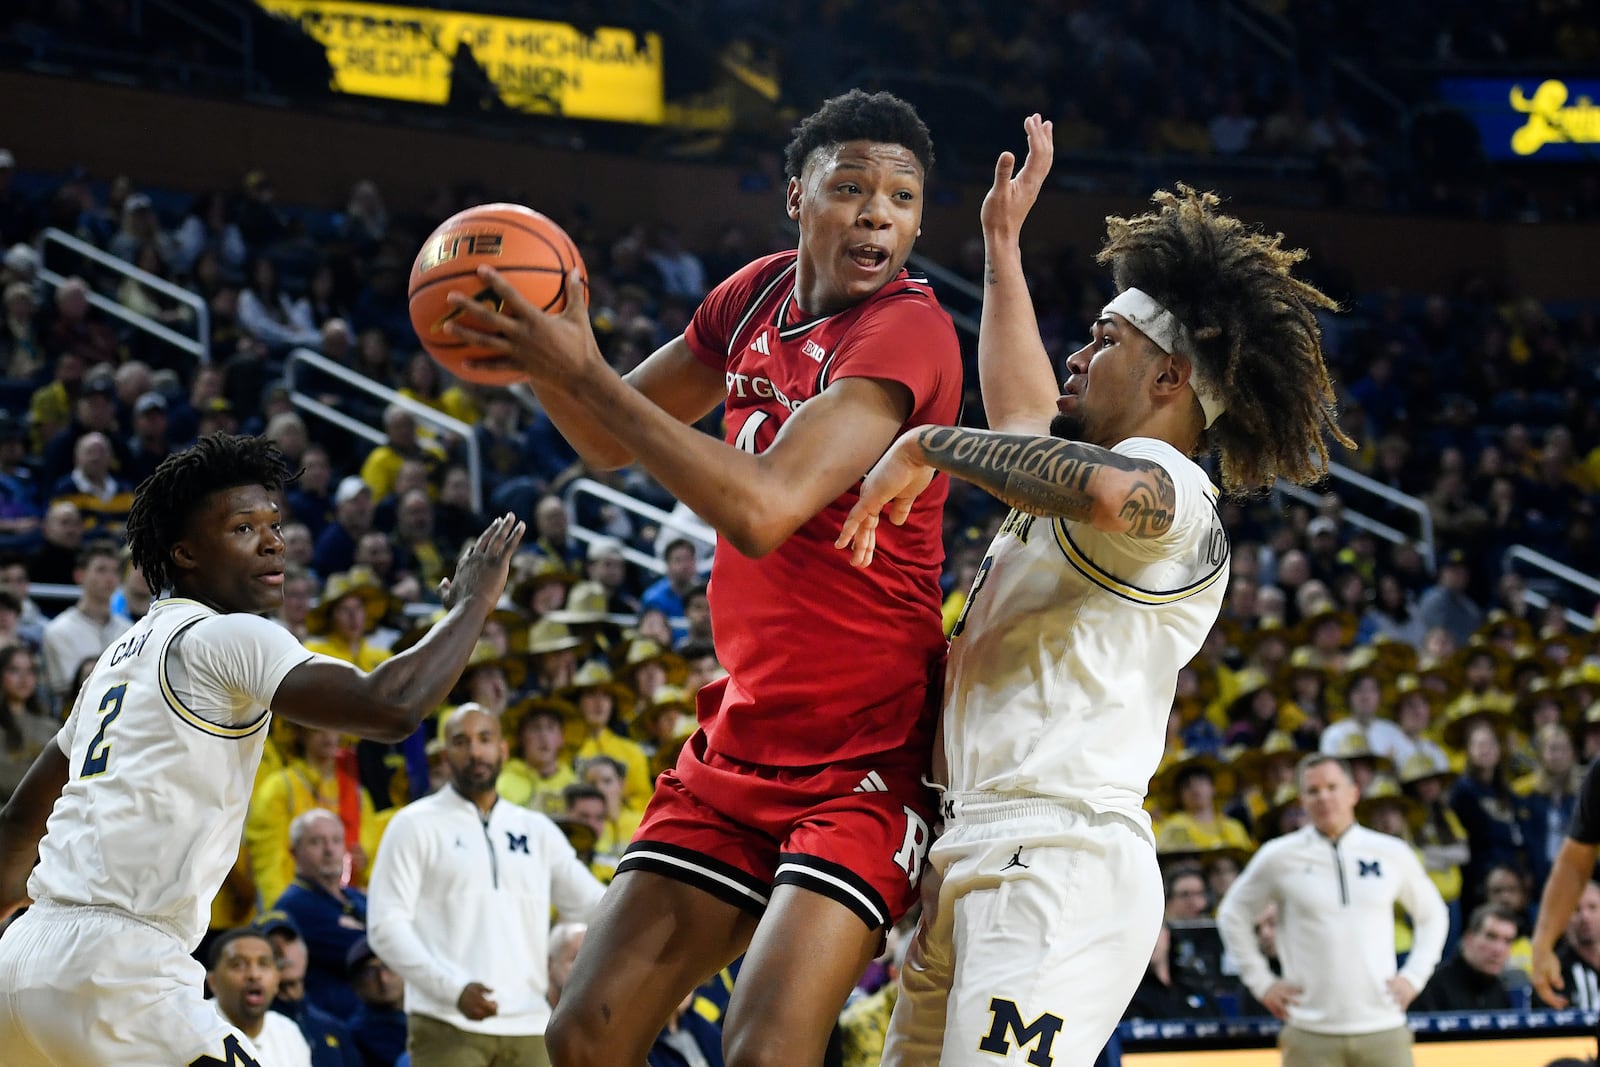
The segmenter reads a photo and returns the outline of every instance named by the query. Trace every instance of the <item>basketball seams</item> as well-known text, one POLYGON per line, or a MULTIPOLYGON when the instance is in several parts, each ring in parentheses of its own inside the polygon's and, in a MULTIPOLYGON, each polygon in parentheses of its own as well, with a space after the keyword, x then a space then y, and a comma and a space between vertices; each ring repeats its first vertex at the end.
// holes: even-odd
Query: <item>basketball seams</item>
MULTIPOLYGON (((565 277, 582 263, 581 254, 567 232, 547 217, 530 211, 527 218, 503 208, 498 210, 467 209, 441 224, 428 241, 454 232, 464 238, 476 231, 510 230, 512 240, 521 235, 536 239, 537 243, 502 252, 501 256, 468 253, 460 257, 473 265, 441 275, 430 271, 417 275, 414 262, 412 284, 408 285, 407 300, 411 306, 413 326, 417 325, 416 313, 426 306, 431 311, 421 318, 428 322, 449 310, 448 301, 427 291, 441 285, 473 295, 461 281, 469 277, 476 280, 478 267, 487 263, 503 274, 540 274, 553 277, 554 291, 540 309, 549 313, 565 299, 565 277), (517 265, 495 266, 494 259, 508 260, 517 265)), ((469 342, 445 339, 429 330, 417 329, 418 338, 429 353, 448 354, 444 368, 460 376, 459 367, 469 366, 475 358, 494 358, 492 354, 469 342)), ((512 282, 525 298, 533 295, 512 282)), ((521 379, 519 375, 508 378, 508 383, 521 379)), ((447 262, 435 266, 450 270, 447 262)), ((541 288, 540 283, 531 283, 531 288, 541 288)))

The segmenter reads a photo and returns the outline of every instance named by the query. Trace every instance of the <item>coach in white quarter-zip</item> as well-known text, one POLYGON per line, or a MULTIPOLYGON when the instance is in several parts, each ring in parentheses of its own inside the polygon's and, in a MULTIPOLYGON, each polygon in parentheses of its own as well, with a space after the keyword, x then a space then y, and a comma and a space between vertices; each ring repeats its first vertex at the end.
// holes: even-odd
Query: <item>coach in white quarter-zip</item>
POLYGON ((1218 919, 1224 943, 1239 962, 1241 977, 1257 1000, 1286 1023, 1279 1038, 1283 1067, 1393 1067, 1413 1064, 1405 1010, 1428 981, 1440 958, 1449 923, 1444 903, 1409 844, 1355 823, 1358 792, 1346 763, 1329 755, 1313 755, 1300 762, 1300 792, 1312 824, 1262 846, 1220 903, 1218 919), (1274 976, 1254 937, 1254 920, 1271 901, 1279 906, 1278 947, 1283 977, 1274 976), (1409 914, 1414 930, 1414 945, 1404 967, 1396 970, 1393 909, 1398 902, 1409 914))
POLYGON ((551 1010, 546 999, 547 969, 529 962, 546 960, 552 906, 562 921, 587 922, 605 890, 575 854, 562 832, 546 815, 499 800, 494 785, 507 754, 498 719, 476 704, 464 704, 450 715, 443 730, 451 783, 399 811, 392 820, 375 863, 368 891, 368 939, 381 960, 404 979, 409 1051, 413 1067, 437 1067, 489 1063, 511 1067, 550 1067, 543 1037, 551 1010))

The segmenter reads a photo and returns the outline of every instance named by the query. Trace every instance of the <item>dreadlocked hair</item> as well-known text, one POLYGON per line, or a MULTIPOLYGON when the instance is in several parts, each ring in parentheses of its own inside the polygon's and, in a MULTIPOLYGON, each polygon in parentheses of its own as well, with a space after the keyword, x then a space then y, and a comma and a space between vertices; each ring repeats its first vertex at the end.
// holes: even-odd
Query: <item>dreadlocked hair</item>
POLYGON ((799 178, 809 157, 816 149, 859 140, 898 145, 912 152, 925 176, 932 169, 934 154, 930 132, 912 105, 888 92, 867 93, 858 88, 829 99, 817 111, 795 127, 793 138, 785 149, 785 178, 799 178))
POLYGON ((192 447, 163 459, 157 470, 138 487, 127 521, 127 537, 131 561, 138 566, 152 593, 158 594, 172 584, 171 552, 173 545, 184 536, 190 519, 218 492, 243 486, 262 485, 269 493, 278 491, 291 476, 286 458, 271 438, 213 433, 199 439, 192 447))
POLYGON ((1132 218, 1107 217, 1107 241, 1096 260, 1110 266, 1118 291, 1138 287, 1175 315, 1193 337, 1197 352, 1190 354, 1226 402, 1226 410, 1207 432, 1207 443, 1220 452, 1223 488, 1236 493, 1268 488, 1280 477, 1305 485, 1323 478, 1329 461, 1327 437, 1350 449, 1356 446, 1337 426, 1335 396, 1323 358, 1315 309, 1337 309, 1337 303, 1314 286, 1293 276, 1291 268, 1307 257, 1303 250, 1281 248, 1282 234, 1267 236, 1218 211, 1219 197, 1179 184, 1176 191, 1160 190, 1152 198, 1157 210, 1132 218))

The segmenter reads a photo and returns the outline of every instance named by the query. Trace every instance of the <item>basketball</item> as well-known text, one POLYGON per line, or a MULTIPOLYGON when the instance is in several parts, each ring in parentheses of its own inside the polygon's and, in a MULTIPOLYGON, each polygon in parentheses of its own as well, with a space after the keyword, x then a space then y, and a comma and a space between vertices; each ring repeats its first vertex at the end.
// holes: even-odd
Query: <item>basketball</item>
POLYGON ((526 379, 523 372, 513 369, 490 369, 474 366, 471 360, 498 354, 452 336, 444 327, 462 313, 448 302, 448 294, 456 290, 497 310, 501 303, 496 293, 475 274, 479 265, 491 265, 535 307, 551 313, 565 309, 564 276, 576 266, 588 278, 575 244, 557 223, 537 211, 515 204, 497 203, 474 206, 447 219, 428 237, 413 264, 408 289, 410 319, 425 351, 458 378, 482 384, 509 385, 526 379))

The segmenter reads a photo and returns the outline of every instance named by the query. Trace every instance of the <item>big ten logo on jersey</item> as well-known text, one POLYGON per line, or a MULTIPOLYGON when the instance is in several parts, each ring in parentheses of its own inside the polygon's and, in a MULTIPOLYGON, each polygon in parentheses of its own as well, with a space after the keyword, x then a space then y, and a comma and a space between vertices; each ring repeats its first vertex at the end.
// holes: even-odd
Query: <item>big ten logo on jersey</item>
POLYGON ((1014 1044, 1019 1051, 1033 1046, 1026 1060, 1035 1067, 1054 1067, 1053 1043, 1064 1026, 1064 1020, 1055 1014, 1045 1013, 1026 1024, 1015 1001, 994 996, 990 1001, 991 1024, 988 1031, 979 1043, 977 1050, 997 1056, 1008 1057, 1014 1044))
POLYGON ((494 232, 470 233, 451 232, 441 235, 426 246, 419 257, 418 273, 425 273, 457 258, 462 254, 484 256, 501 256, 503 240, 502 234, 494 232))

